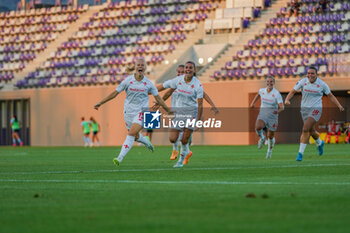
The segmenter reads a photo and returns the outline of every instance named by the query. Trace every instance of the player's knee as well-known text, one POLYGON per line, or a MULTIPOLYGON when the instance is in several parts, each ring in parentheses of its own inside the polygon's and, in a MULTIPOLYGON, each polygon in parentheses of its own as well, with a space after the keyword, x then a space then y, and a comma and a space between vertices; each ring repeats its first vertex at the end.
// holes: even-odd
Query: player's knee
POLYGON ((188 138, 183 138, 181 141, 181 142, 183 145, 188 144, 188 140, 189 142, 188 138))
POLYGON ((177 139, 173 137, 169 137, 170 144, 171 143, 176 143, 177 139))
POLYGON ((311 133, 312 130, 308 127, 303 126, 305 127, 302 128, 302 132, 305 133, 311 133))
POLYGON ((258 131, 262 130, 264 127, 260 126, 256 126, 255 129, 258 131))
POLYGON ((130 136, 136 137, 134 138, 136 139, 137 138, 138 140, 139 135, 138 137, 138 132, 133 131, 129 131, 128 134, 130 136))

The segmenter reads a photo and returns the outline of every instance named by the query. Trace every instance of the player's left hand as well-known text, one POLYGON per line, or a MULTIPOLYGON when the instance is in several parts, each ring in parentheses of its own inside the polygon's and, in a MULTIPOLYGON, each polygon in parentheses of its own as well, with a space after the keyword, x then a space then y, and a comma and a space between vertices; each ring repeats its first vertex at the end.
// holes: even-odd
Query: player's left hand
POLYGON ((97 110, 98 110, 101 105, 101 103, 97 103, 99 104, 94 105, 94 109, 97 110))
POLYGON ((216 107, 212 107, 210 110, 214 112, 214 116, 215 115, 219 113, 219 111, 216 107))

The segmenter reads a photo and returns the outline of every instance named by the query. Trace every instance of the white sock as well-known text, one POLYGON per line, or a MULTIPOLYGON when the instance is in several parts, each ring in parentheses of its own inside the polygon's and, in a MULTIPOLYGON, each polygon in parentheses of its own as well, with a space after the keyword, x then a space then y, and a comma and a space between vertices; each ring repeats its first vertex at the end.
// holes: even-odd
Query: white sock
POLYGON ((256 130, 257 135, 261 138, 265 138, 264 133, 263 135, 263 130, 258 130, 260 131, 256 130))
POLYGON ((173 147, 173 150, 178 151, 178 141, 174 142, 176 143, 172 143, 173 147))
POLYGON ((117 159, 118 159, 119 162, 121 162, 132 147, 134 143, 135 139, 135 137, 127 135, 127 136, 123 144, 119 155, 117 159))
POLYGON ((185 132, 181 131, 179 134, 177 141, 178 143, 182 140, 183 134, 185 132))
POLYGON ((87 141, 90 145, 94 145, 93 144, 90 138, 89 137, 85 138, 87 139, 87 141))
POLYGON ((275 143, 275 137, 273 137, 272 142, 272 147, 274 147, 275 143))
POLYGON ((300 143, 300 146, 299 151, 302 155, 303 154, 307 145, 308 144, 300 143))
POLYGON ((181 143, 181 154, 185 156, 188 154, 189 154, 190 150, 189 152, 189 143, 188 143, 184 145, 181 143))
POLYGON ((100 141, 97 141, 99 147, 100 145, 101 147, 101 145, 100 141))
POLYGON ((83 139, 85 144, 87 143, 86 137, 84 135, 83 139))
POLYGON ((150 141, 140 133, 139 134, 139 139, 138 137, 137 142, 139 142, 145 145, 149 145, 150 143, 150 141))
POLYGON ((317 146, 320 146, 322 142, 322 141, 319 137, 316 141, 315 139, 317 146))
POLYGON ((272 152, 273 146, 274 146, 273 139, 268 138, 268 152, 272 152))

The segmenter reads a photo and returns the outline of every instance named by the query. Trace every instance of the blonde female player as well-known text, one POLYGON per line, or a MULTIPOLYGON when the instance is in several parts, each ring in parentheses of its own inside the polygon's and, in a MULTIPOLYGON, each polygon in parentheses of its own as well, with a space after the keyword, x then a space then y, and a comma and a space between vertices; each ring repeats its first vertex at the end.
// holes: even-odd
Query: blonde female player
POLYGON ((265 137, 263 134, 263 130, 266 126, 267 130, 268 144, 268 148, 267 152, 266 159, 271 159, 272 150, 274 146, 274 134, 277 128, 278 124, 278 114, 284 110, 284 107, 282 97, 278 90, 274 88, 275 82, 275 78, 271 76, 266 78, 266 88, 261 88, 258 93, 253 100, 250 106, 252 109, 256 101, 261 98, 260 112, 257 118, 256 123, 255 129, 259 137, 258 147, 259 149, 263 146, 265 141, 265 137))
POLYGON ((317 76, 317 69, 314 67, 309 67, 306 77, 297 82, 295 86, 289 93, 285 100, 285 105, 290 105, 290 100, 300 88, 302 94, 301 109, 301 113, 304 124, 302 129, 302 133, 300 139, 300 145, 299 150, 296 161, 302 161, 304 152, 307 144, 309 140, 310 135, 313 137, 317 144, 318 152, 320 156, 323 154, 324 141, 320 140, 319 135, 315 128, 315 124, 320 118, 322 114, 322 98, 324 94, 338 107, 340 111, 344 111, 344 109, 333 94, 331 92, 327 84, 319 78, 317 76))
POLYGON ((135 140, 143 144, 153 152, 153 146, 150 141, 143 137, 140 132, 143 127, 143 111, 149 108, 149 100, 148 93, 150 93, 154 96, 156 101, 169 113, 172 114, 169 107, 164 102, 162 98, 158 94, 157 88, 154 85, 144 74, 146 67, 146 63, 144 58, 138 58, 135 63, 135 73, 124 79, 113 92, 94 106, 97 111, 100 106, 113 99, 118 96, 118 94, 125 90, 126 96, 124 103, 124 118, 128 131, 128 133, 118 156, 119 157, 112 159, 116 166, 119 166, 122 161, 133 145, 135 140))
MULTIPOLYGON (((189 61, 185 63, 184 74, 173 79, 169 80, 162 84, 158 86, 158 90, 163 90, 171 87, 171 91, 170 96, 176 90, 177 95, 176 100, 176 104, 175 117, 174 122, 186 122, 188 118, 199 120, 201 117, 203 109, 203 88, 199 80, 195 76, 195 65, 193 61, 189 61)), ((189 149, 189 139, 191 135, 194 130, 194 127, 185 125, 186 126, 181 126, 177 124, 171 127, 169 139, 170 139, 171 143, 176 143, 179 137, 180 132, 183 131, 183 135, 181 141, 181 149, 179 158, 177 162, 173 167, 183 167, 183 164, 188 162, 188 159, 191 157, 192 153, 189 149)), ((165 100, 169 97, 169 96, 165 96, 165 100)))

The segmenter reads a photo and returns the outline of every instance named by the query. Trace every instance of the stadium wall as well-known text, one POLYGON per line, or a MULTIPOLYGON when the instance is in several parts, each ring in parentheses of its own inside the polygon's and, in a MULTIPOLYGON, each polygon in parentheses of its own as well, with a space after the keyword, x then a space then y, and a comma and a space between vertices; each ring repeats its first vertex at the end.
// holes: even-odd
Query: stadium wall
MULTIPOLYGON (((92 108, 95 104, 115 89, 115 86, 92 86, 86 87, 48 88, 19 90, 15 91, 0 91, 0 100, 19 99, 30 99, 30 140, 32 146, 78 146, 83 145, 82 132, 80 124, 80 119, 83 115, 87 120, 92 116, 100 123, 101 127, 100 138, 103 145, 113 146, 122 144, 125 138, 126 132, 123 117, 123 105, 125 94, 123 93, 115 99, 104 105, 97 111, 92 108)), ((236 81, 227 81, 204 83, 204 89, 210 96, 217 106, 221 108, 247 108, 252 98, 257 91, 266 85, 263 80, 240 80, 236 81)), ((196 132, 193 137, 194 144, 219 145, 246 145, 255 142, 254 133, 249 133, 249 129, 254 125, 255 121, 246 116, 234 115, 232 117, 232 121, 243 122, 248 122, 246 132, 196 132)), ((350 90, 350 77, 342 77, 334 78, 323 78, 330 87, 332 91, 346 91, 350 90)), ((282 93, 288 93, 294 86, 298 79, 276 80, 276 88, 282 93)), ((155 145, 168 145, 168 133, 155 132, 152 140, 155 145)), ((342 97, 340 100, 349 112, 350 106, 349 97, 342 97)), ((209 107, 206 102, 203 107, 209 107)), ((150 97, 150 103, 154 99, 150 97)), ((325 105, 329 104, 326 100, 325 105)))

